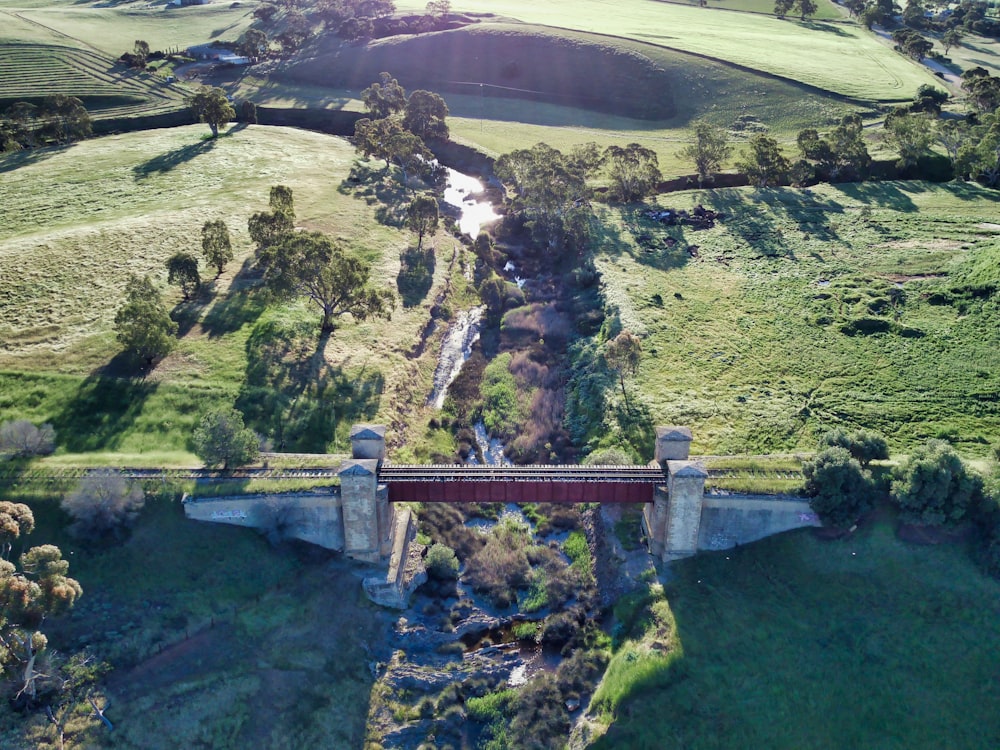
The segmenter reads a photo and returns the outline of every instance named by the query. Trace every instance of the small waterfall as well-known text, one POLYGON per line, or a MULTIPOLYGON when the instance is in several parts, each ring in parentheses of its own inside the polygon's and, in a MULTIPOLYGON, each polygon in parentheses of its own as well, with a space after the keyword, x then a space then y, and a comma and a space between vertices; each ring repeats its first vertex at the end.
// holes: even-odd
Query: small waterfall
POLYGON ((433 405, 437 410, 442 407, 448 387, 458 375, 462 366, 471 354, 472 347, 479 337, 482 317, 485 308, 482 306, 459 312, 445 335, 434 376, 432 391, 427 400, 427 405, 433 405))

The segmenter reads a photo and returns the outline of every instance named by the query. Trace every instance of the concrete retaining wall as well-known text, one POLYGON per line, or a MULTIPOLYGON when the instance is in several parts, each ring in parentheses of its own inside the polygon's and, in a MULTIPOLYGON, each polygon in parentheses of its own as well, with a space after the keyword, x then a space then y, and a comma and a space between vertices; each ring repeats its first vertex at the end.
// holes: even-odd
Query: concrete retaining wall
POLYGON ((230 524, 263 530, 274 524, 280 527, 283 536, 302 540, 336 551, 343 551, 345 545, 342 502, 338 487, 303 492, 228 496, 213 498, 195 498, 186 495, 182 501, 186 517, 193 520, 230 524))
POLYGON ((721 550, 748 543, 788 530, 810 526, 822 526, 806 500, 784 496, 742 495, 707 495, 703 498, 698 544, 698 550, 721 550))

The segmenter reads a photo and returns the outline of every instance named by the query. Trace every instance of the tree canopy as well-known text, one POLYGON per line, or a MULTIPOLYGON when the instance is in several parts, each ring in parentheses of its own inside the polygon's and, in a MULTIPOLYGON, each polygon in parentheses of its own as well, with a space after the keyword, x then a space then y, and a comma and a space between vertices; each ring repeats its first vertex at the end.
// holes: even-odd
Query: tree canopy
POLYGON ((711 180, 714 174, 720 170, 723 162, 730 156, 732 149, 728 141, 728 136, 725 130, 704 120, 696 120, 693 124, 695 141, 681 149, 678 156, 693 162, 700 186, 705 182, 711 180))
POLYGON ((972 506, 981 499, 983 484, 981 477, 969 470, 953 448, 943 441, 931 440, 925 445, 915 449, 906 462, 897 468, 891 487, 892 500, 900 507, 904 519, 913 523, 928 525, 953 524, 964 520, 972 506))
POLYGON ((47 648, 48 640, 41 629, 47 617, 60 615, 73 606, 82 593, 81 584, 68 576, 69 563, 63 559, 60 549, 52 544, 33 547, 19 557, 18 565, 3 557, 0 561, 0 664, 8 678, 15 680, 19 686, 17 697, 26 702, 31 703, 36 695, 36 682, 40 675, 36 668, 38 657, 47 648))
POLYGON ((203 86, 195 94, 188 98, 187 102, 193 113, 198 117, 199 121, 204 122, 209 125, 213 138, 217 137, 221 127, 235 118, 237 113, 230 103, 224 90, 220 88, 203 86))
POLYGON ((630 409, 625 384, 626 378, 635 375, 641 362, 642 350, 641 339, 629 330, 623 330, 615 338, 608 341, 605 347, 605 358, 610 368, 614 370, 618 375, 623 396, 627 410, 630 409))
POLYGON ((208 264, 216 268, 217 276, 221 274, 226 264, 232 260, 234 256, 229 231, 225 221, 218 219, 206 221, 202 228, 202 248, 203 256, 208 264))
POLYGON ((897 166, 902 169, 914 166, 922 156, 928 153, 934 138, 930 117, 926 114, 910 113, 896 111, 891 117, 887 117, 884 123, 884 135, 886 142, 898 152, 900 157, 897 166))
POLYGON ((425 90, 415 90, 407 97, 402 123, 403 127, 422 139, 427 140, 432 138, 447 139, 450 133, 445 119, 449 113, 447 105, 441 95, 425 90))
POLYGON ((372 84, 361 92, 361 97, 367 112, 375 119, 383 119, 402 111, 407 103, 405 89, 387 72, 381 72, 379 81, 372 84))
POLYGON ((524 222, 537 243, 558 255, 567 250, 580 251, 589 237, 591 209, 589 205, 590 191, 586 179, 600 166, 600 151, 592 143, 577 147, 567 155, 542 142, 529 149, 519 149, 503 155, 495 163, 494 172, 512 194, 508 216, 524 222))
POLYGON ((810 505, 823 522, 839 526, 847 526, 857 521, 861 514, 872 506, 873 492, 869 479, 858 462, 845 448, 838 445, 824 449, 814 459, 803 464, 805 494, 810 498, 810 505))
POLYGON ((872 460, 884 460, 889 458, 889 454, 887 442, 883 436, 873 431, 862 429, 855 430, 849 433, 840 428, 825 432, 820 438, 820 447, 841 447, 848 451, 853 458, 865 469, 872 460))
POLYGON ((662 177, 658 164, 658 157, 654 151, 637 143, 631 143, 624 147, 613 145, 608 147, 604 153, 611 181, 611 195, 616 199, 626 202, 639 201, 655 191, 662 177))
POLYGON ((119 471, 101 470, 90 473, 81 479, 75 488, 64 496, 61 506, 73 520, 69 530, 74 536, 84 539, 98 539, 109 534, 119 534, 134 523, 145 503, 145 494, 139 483, 127 481, 119 471))
POLYGON ((421 248, 423 236, 428 233, 432 234, 437 230, 439 223, 439 213, 437 199, 430 195, 423 194, 416 197, 409 205, 407 211, 407 226, 418 235, 418 242, 417 249, 421 248))
POLYGON ((782 153, 776 140, 759 132, 751 137, 748 146, 737 166, 750 179, 751 183, 760 188, 779 183, 786 179, 791 168, 789 161, 782 153))
POLYGON ((259 257, 259 265, 262 269, 266 288, 277 298, 307 297, 318 305, 322 312, 321 334, 326 334, 334 329, 334 317, 348 312, 359 321, 372 317, 390 317, 395 298, 390 291, 373 289, 369 285, 370 267, 362 261, 346 252, 343 243, 316 232, 296 232, 285 235, 262 251, 259 257))
POLYGON ((242 413, 233 408, 220 408, 206 413, 201 419, 192 436, 193 450, 209 467, 222 465, 223 470, 248 464, 256 460, 259 454, 259 441, 255 432, 244 425, 242 413))
POLYGON ((127 352, 150 365, 156 358, 165 356, 174 347, 178 326, 170 317, 162 302, 160 293, 147 276, 142 278, 132 276, 126 284, 125 301, 116 314, 114 321, 116 336, 127 352))
POLYGON ((286 186, 276 185, 270 188, 269 204, 271 211, 254 213, 248 221, 248 232, 252 240, 257 246, 259 252, 275 242, 285 235, 293 231, 295 217, 292 190, 286 186))
POLYGON ((181 288, 184 301, 189 301, 194 293, 198 290, 201 282, 197 258, 190 253, 180 251, 171 256, 166 263, 168 274, 168 283, 177 285, 181 288))
POLYGON ((55 446, 55 431, 51 424, 44 424, 39 427, 27 420, 11 420, 0 425, 0 453, 22 457, 51 454, 55 446))

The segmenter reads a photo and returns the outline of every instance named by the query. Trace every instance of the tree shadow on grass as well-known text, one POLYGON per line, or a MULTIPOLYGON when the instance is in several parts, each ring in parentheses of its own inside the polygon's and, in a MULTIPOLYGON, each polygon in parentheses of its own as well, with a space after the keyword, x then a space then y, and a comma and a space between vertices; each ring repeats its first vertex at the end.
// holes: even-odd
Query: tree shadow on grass
POLYGON ((799 26, 814 31, 819 31, 833 34, 842 37, 852 37, 852 35, 844 30, 839 24, 812 20, 802 21, 800 20, 794 23, 799 26))
POLYGON ((842 183, 830 184, 832 188, 857 201, 867 205, 872 205, 902 212, 916 212, 918 208, 909 195, 894 184, 882 182, 883 183, 842 183))
POLYGON ((142 179, 154 174, 166 173, 202 154, 206 153, 214 148, 217 139, 210 138, 178 148, 152 158, 134 167, 133 172, 137 179, 142 179))
POLYGON ((371 420, 377 412, 385 380, 380 372, 346 372, 327 363, 325 353, 328 336, 321 337, 317 345, 314 324, 267 321, 256 325, 247 342, 247 364, 245 381, 235 405, 244 413, 247 424, 271 440, 277 451, 321 453, 346 447, 348 431, 354 422, 371 420))
POLYGON ((626 389, 631 391, 627 409, 623 400, 614 406, 614 414, 622 435, 635 451, 646 461, 652 460, 654 447, 656 443, 656 424, 648 407, 636 399, 636 391, 633 385, 626 383, 626 389))
POLYGON ((255 321, 267 307, 265 295, 254 287, 257 275, 251 259, 247 259, 233 280, 228 293, 216 298, 201 323, 203 329, 210 338, 218 337, 239 330, 243 325, 255 321))
POLYGON ((25 149, 14 152, 5 152, 0 155, 0 173, 14 171, 22 167, 41 162, 73 147, 74 144, 67 144, 59 146, 43 147, 25 149))
POLYGON ((647 215, 651 209, 644 205, 622 207, 621 214, 626 228, 630 236, 630 241, 625 239, 616 227, 608 227, 611 232, 611 237, 606 231, 601 237, 602 247, 621 248, 632 256, 637 263, 664 271, 683 267, 690 257, 687 250, 689 246, 687 228, 681 225, 666 225, 647 215))
POLYGON ((721 189, 714 192, 712 201, 713 205, 725 215, 725 225, 733 235, 740 239, 761 255, 771 257, 788 256, 792 251, 785 238, 781 229, 774 220, 769 191, 759 190, 749 193, 734 189, 721 189))
POLYGON ((131 426, 141 412, 145 401, 157 390, 158 384, 145 378, 145 372, 135 375, 134 359, 122 352, 103 367, 96 370, 81 383, 74 397, 52 421, 61 445, 71 452, 82 452, 117 448, 122 436, 131 426))
POLYGON ((836 223, 829 220, 830 214, 844 214, 844 206, 836 200, 823 198, 807 189, 802 190, 785 190, 774 194, 769 206, 774 213, 785 216, 788 220, 798 225, 798 229, 807 237, 823 241, 836 241, 841 240, 836 227, 836 223))
POLYGON ((433 248, 427 248, 419 249, 411 246, 400 255, 401 265, 400 270, 397 276, 397 286, 404 308, 414 307, 423 301, 432 287, 436 261, 436 256, 433 248))
POLYGON ((338 192, 363 200, 369 205, 378 205, 375 211, 376 220, 387 226, 400 227, 405 224, 407 207, 410 201, 410 194, 406 187, 393 178, 391 171, 383 169, 370 162, 356 162, 352 167, 348 177, 338 186, 338 192))

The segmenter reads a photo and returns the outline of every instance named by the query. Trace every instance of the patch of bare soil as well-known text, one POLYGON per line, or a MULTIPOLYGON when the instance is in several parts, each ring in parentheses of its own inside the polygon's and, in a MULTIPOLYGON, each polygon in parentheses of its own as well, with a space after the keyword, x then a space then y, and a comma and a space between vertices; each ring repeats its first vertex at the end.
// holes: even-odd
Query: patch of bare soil
POLYGON ((225 667, 231 658, 228 647, 234 636, 234 629, 230 624, 220 623, 165 649, 126 672, 112 672, 107 685, 111 691, 126 697, 132 694, 149 692, 160 689, 182 680, 191 680, 225 667))
POLYGON ((958 527, 950 528, 935 526, 924 526, 912 524, 900 524, 897 533, 898 538, 906 542, 923 545, 952 544, 968 540, 972 534, 973 528, 970 524, 964 524, 958 527))
POLYGON ((895 274, 888 274, 883 277, 888 280, 897 283, 904 283, 912 281, 946 278, 947 274, 941 273, 939 274, 919 274, 915 275, 895 274))
POLYGON ((913 239, 911 240, 900 240, 882 243, 874 246, 874 248, 883 249, 905 249, 940 250, 956 250, 961 248, 963 243, 957 240, 937 239, 913 239))

